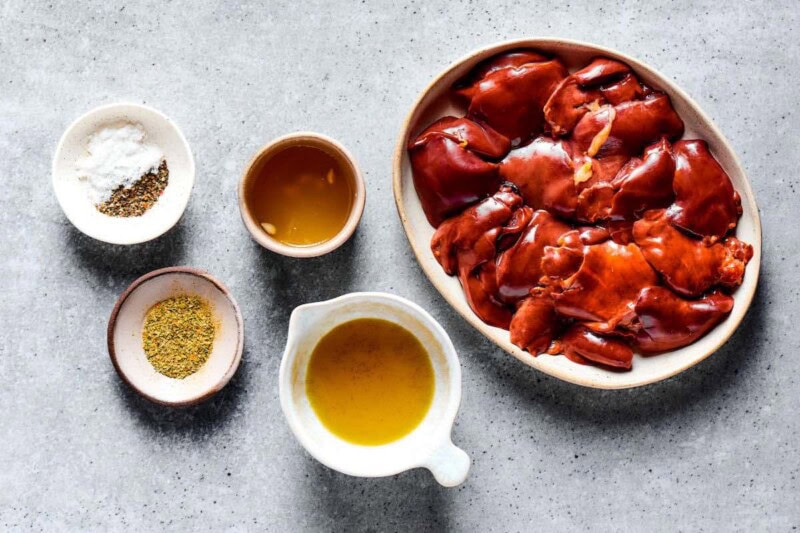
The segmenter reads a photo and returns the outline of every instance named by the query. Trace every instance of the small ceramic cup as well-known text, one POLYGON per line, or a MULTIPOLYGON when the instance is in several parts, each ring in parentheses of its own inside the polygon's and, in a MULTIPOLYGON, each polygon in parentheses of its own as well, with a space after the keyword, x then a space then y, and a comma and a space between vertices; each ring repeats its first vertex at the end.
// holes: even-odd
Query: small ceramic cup
POLYGON ((75 227, 87 235, 103 242, 125 245, 137 244, 157 238, 175 225, 181 217, 188 203, 195 179, 195 166, 193 156, 187 141, 175 122, 162 113, 148 106, 128 103, 119 103, 101 106, 91 110, 74 121, 63 134, 57 146, 52 165, 52 182, 56 196, 66 216, 75 227), (146 135, 145 141, 157 145, 163 153, 169 169, 169 182, 160 199, 140 217, 112 217, 100 213, 92 203, 82 182, 78 179, 76 161, 87 152, 87 143, 91 135, 103 128, 123 124, 135 124, 142 127, 146 135))
POLYGON ((451 433, 461 396, 461 368, 455 348, 443 328, 421 307, 405 299, 385 293, 368 292, 349 294, 332 300, 299 306, 293 312, 290 319, 287 342, 280 369, 279 382, 281 405, 291 430, 310 454, 326 466, 349 475, 365 477, 389 476, 417 467, 428 468, 440 484, 449 487, 459 485, 466 479, 470 465, 469 456, 451 442, 451 433), (329 431, 317 417, 306 394, 306 373, 310 356, 319 340, 336 326, 360 318, 376 318, 391 321, 409 330, 420 340, 430 356, 435 376, 435 391, 431 407, 423 420, 411 433, 396 441, 380 446, 356 445, 341 439, 329 431))
POLYGON ((211 397, 228 383, 238 368, 242 356, 244 337, 243 320, 237 303, 223 283, 204 271, 188 267, 170 267, 151 272, 134 281, 122 294, 115 305, 108 324, 107 337, 109 355, 117 372, 124 381, 139 394, 156 403, 178 407, 193 405, 211 397), (182 379, 174 379, 158 373, 148 360, 142 346, 142 330, 146 314, 154 304, 176 295, 197 295, 210 303, 216 323, 216 332, 212 351, 207 362, 196 372, 182 379))
POLYGON ((338 248, 352 236, 362 216, 366 197, 366 190, 364 180, 356 161, 352 154, 336 140, 321 134, 310 132, 297 132, 277 138, 262 147, 246 166, 238 187, 238 202, 243 222, 254 240, 266 249, 286 256, 302 258, 322 256, 338 248), (245 200, 255 180, 255 171, 261 163, 282 150, 297 145, 316 147, 335 156, 348 166, 354 178, 354 199, 348 219, 342 229, 332 238, 324 242, 310 246, 294 246, 283 243, 269 235, 261 226, 245 200))

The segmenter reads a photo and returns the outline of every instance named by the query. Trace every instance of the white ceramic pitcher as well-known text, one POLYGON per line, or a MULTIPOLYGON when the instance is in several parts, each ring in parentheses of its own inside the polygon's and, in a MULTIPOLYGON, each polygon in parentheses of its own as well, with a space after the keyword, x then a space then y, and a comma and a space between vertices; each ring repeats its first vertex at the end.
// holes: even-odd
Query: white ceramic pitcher
POLYGON ((280 369, 279 382, 281 405, 293 433, 310 454, 326 466, 349 475, 367 477, 389 476, 417 467, 428 468, 440 484, 449 487, 459 485, 466 479, 470 465, 469 456, 451 442, 451 431, 461 399, 461 368, 455 348, 443 328, 421 307, 405 299, 385 293, 366 292, 349 294, 332 300, 298 306, 291 315, 286 347, 280 369), (337 325, 360 318, 377 318, 393 322, 412 332, 421 342, 430 356, 435 376, 435 391, 430 409, 420 424, 410 433, 397 441, 377 446, 357 445, 343 440, 332 433, 318 419, 306 395, 306 373, 310 356, 319 340, 337 325))

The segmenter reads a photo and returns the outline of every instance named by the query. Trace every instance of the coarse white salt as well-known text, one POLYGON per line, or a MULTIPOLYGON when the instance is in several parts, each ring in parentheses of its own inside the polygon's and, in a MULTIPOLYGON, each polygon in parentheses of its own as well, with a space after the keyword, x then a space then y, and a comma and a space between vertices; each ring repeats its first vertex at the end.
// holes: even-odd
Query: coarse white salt
POLYGON ((121 186, 129 188, 144 175, 157 170, 163 159, 163 153, 159 147, 145 142, 145 132, 139 124, 125 124, 121 126, 104 128, 94 133, 88 138, 87 147, 88 154, 78 159, 76 163, 77 177, 87 185, 87 192, 91 201, 97 206, 110 199, 112 192, 121 186))

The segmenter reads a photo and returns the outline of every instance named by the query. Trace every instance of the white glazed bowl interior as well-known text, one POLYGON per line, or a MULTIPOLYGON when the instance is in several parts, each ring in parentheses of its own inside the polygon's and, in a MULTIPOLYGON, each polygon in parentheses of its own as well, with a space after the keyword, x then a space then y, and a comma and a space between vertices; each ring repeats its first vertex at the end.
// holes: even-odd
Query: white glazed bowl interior
POLYGON ((120 376, 135 390, 149 399, 158 403, 179 406, 192 404, 211 396, 225 386, 235 372, 240 362, 243 348, 243 325, 238 306, 220 283, 204 273, 178 267, 151 273, 138 280, 123 294, 111 319, 108 333, 109 353, 120 376), (197 372, 183 379, 173 379, 158 373, 147 359, 142 346, 142 330, 146 313, 156 303, 176 295, 198 295, 211 304, 217 328, 212 351, 208 360, 197 372))
POLYGON ((282 407, 292 430, 303 446, 318 460, 329 467, 352 476, 374 477, 391 475, 416 467, 428 467, 442 485, 453 486, 464 482, 469 466, 469 457, 451 443, 450 434, 461 398, 461 370, 456 352, 448 336, 438 323, 420 307, 405 299, 384 293, 354 293, 328 301, 304 305, 295 309, 290 320, 287 344, 280 370, 280 394, 282 407), (361 446, 344 441, 329 431, 317 417, 306 395, 306 371, 310 357, 318 341, 337 325, 359 318, 378 318, 396 323, 413 333, 421 342, 430 356, 435 375, 435 392, 431 407, 420 425, 408 435, 396 441, 381 446, 361 446))
POLYGON ((175 123, 165 115, 150 107, 134 104, 112 104, 95 108, 73 122, 65 132, 59 142, 54 156, 52 170, 52 182, 58 200, 66 216, 74 226, 84 233, 96 239, 113 244, 134 244, 154 239, 169 230, 180 218, 188 203, 195 177, 195 169, 193 157, 187 141, 175 123), (82 182, 76 178, 76 160, 85 155, 88 138, 91 134, 105 127, 119 125, 125 123, 140 124, 146 133, 145 141, 159 146, 163 152, 169 171, 169 182, 161 198, 140 217, 112 217, 100 213, 90 200, 82 182))
POLYGON ((692 99, 674 83, 651 67, 631 57, 609 49, 581 42, 551 39, 525 39, 489 46, 455 62, 442 73, 420 94, 399 135, 394 158, 394 192, 400 217, 413 250, 424 272, 450 305, 490 340, 525 363, 555 377, 584 386, 611 389, 634 387, 665 379, 690 367, 712 354, 731 336, 747 312, 755 292, 759 273, 761 252, 761 226, 755 199, 743 168, 732 148, 719 130, 692 99), (599 55, 618 59, 628 64, 645 83, 667 93, 686 126, 685 138, 701 138, 708 141, 711 151, 729 175, 742 198, 743 213, 736 231, 736 236, 753 246, 754 255, 747 268, 743 284, 734 294, 735 305, 731 315, 708 334, 696 342, 681 349, 651 357, 634 356, 633 369, 628 372, 615 372, 592 366, 575 364, 562 356, 541 355, 537 357, 512 344, 507 331, 487 325, 470 309, 457 278, 448 276, 437 262, 429 247, 434 230, 427 221, 413 185, 411 168, 406 148, 408 141, 437 118, 450 114, 461 116, 465 111, 450 98, 452 85, 481 61, 502 52, 519 48, 531 48, 559 56, 573 72, 599 55))

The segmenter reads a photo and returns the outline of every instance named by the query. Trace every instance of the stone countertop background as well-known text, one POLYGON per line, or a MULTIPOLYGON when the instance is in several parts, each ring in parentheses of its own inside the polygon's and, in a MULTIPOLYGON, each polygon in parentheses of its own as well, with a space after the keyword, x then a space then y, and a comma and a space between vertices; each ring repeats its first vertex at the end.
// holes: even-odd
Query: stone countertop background
POLYGON ((434 0, 407 3, 292 1, 258 2, 34 2, 5 0, 0 7, 0 310, 0 410, 0 528, 64 530, 216 530, 220 529, 441 531, 610 530, 792 530, 800 526, 800 416, 800 389, 797 330, 800 239, 794 221, 800 211, 797 68, 800 61, 800 12, 796 2, 640 1, 459 2, 434 0), (474 48, 500 40, 529 36, 555 36, 596 42, 639 57, 675 80, 710 114, 738 152, 750 176, 764 219, 764 256, 758 296, 738 333, 713 357, 673 379, 640 389, 613 392, 579 388, 529 369, 485 340, 448 307, 418 268, 397 218, 391 190, 391 156, 399 127, 418 92, 446 65, 474 48), (429 310, 451 334, 463 364, 463 400, 453 439, 474 458, 470 478, 456 490, 441 487, 422 469, 385 479, 354 479, 326 469, 302 450, 283 420, 277 394, 277 373, 290 311, 297 305, 360 290, 386 291, 410 298, 429 310), (154 243, 129 247, 105 245, 79 234, 62 215, 50 186, 50 162, 58 137, 72 120, 94 106, 124 100, 149 104, 171 116, 183 128, 197 160, 197 184, 183 220, 154 243), (246 349, 240 370, 223 393, 197 408, 174 410, 149 404, 126 387, 115 374, 106 352, 105 327, 116 297, 133 279, 155 268, 182 264, 205 268, 226 282, 240 303, 246 321, 246 349), (356 237, 330 257, 301 261, 275 256, 252 243, 238 216, 235 187, 243 166, 258 147, 279 134, 302 129, 321 131, 341 140, 359 159, 368 183, 368 207, 356 237))

